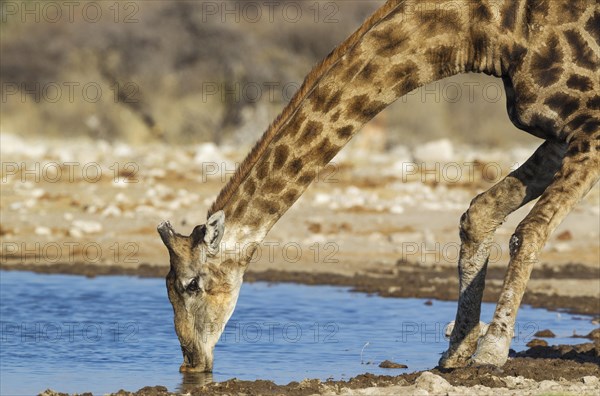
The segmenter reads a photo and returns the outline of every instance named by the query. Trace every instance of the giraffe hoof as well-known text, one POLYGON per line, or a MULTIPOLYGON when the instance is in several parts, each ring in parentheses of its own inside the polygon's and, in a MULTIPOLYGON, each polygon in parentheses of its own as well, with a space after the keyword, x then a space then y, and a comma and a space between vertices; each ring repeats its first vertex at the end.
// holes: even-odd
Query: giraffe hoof
POLYGON ((451 354, 449 350, 443 353, 438 363, 439 368, 447 369, 462 368, 467 366, 469 362, 470 356, 464 356, 457 353, 451 354))
POLYGON ((506 362, 508 358, 507 354, 495 353, 488 351, 478 349, 478 350, 468 363, 468 367, 488 367, 499 368, 503 366, 506 362))

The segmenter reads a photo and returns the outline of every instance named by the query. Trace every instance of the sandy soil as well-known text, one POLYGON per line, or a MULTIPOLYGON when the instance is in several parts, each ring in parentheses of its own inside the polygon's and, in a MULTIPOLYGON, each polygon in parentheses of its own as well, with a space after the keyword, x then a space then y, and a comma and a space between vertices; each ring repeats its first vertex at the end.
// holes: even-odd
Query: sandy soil
MULTIPOLYGON (((459 243, 458 220, 472 197, 490 187, 534 151, 534 147, 500 151, 455 147, 445 140, 410 149, 402 147, 384 153, 367 151, 369 133, 363 140, 356 140, 319 174, 317 180, 271 231, 246 275, 246 281, 293 282, 350 286, 361 292, 374 292, 388 297, 457 298, 456 260, 459 243)), ((196 224, 203 223, 207 209, 245 152, 206 144, 193 147, 166 147, 152 144, 136 147, 81 140, 41 144, 2 134, 1 258, 1 268, 96 275, 113 274, 164 276, 168 270, 168 255, 154 228, 162 219, 169 219, 180 233, 189 233, 196 224)), ((541 265, 535 268, 523 303, 599 316, 600 310, 600 188, 596 186, 549 240, 541 255, 541 265)), ((572 352, 569 358, 549 359, 519 357, 511 360, 502 373, 486 373, 492 379, 476 383, 476 378, 488 378, 472 370, 449 373, 434 372, 449 381, 449 385, 426 374, 421 383, 440 382, 439 393, 465 393, 458 386, 502 387, 504 394, 513 394, 529 388, 530 393, 559 392, 584 393, 600 387, 592 378, 582 382, 585 375, 599 377, 598 347, 584 352, 572 352), (583 355, 597 359, 583 364, 577 356, 583 355)), ((224 394, 244 391, 249 394, 280 393, 309 394, 313 393, 380 394, 367 388, 375 385, 401 387, 389 393, 410 392, 422 376, 418 373, 385 379, 368 377, 335 384, 310 381, 280 389, 267 382, 245 383, 241 381, 218 384, 191 394, 224 394)), ((485 301, 496 301, 508 258, 508 238, 532 203, 508 218, 499 230, 490 263, 485 301)), ((157 388, 145 393, 167 394, 157 388)), ((477 391, 485 394, 488 390, 479 387, 477 391)))

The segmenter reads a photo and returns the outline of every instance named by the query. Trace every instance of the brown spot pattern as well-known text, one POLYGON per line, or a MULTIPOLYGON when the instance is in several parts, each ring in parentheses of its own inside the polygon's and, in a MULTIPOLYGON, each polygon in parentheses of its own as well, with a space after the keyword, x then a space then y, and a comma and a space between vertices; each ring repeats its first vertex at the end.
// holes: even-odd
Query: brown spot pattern
POLYGON ((585 26, 585 28, 594 39, 599 46, 600 46, 600 11, 596 11, 593 15, 587 22, 585 26))
POLYGON ((502 19, 502 26, 505 30, 512 31, 515 29, 519 2, 515 1, 508 1, 506 4, 506 8, 501 11, 502 19))
POLYGON ((281 192, 284 189, 285 185, 283 181, 271 178, 266 181, 264 185, 263 190, 266 194, 277 194, 281 192))
POLYGON ((384 102, 378 101, 377 100, 371 101, 368 96, 369 95, 364 94, 353 97, 350 102, 346 113, 348 117, 355 119, 363 123, 370 120, 387 106, 384 102))
POLYGON ((299 158, 296 158, 290 162, 287 168, 288 173, 294 176, 298 175, 302 169, 303 165, 303 161, 299 158))
POLYGON ((420 83, 418 74, 419 68, 413 61, 409 61, 402 64, 394 66, 388 73, 385 78, 396 83, 393 88, 397 96, 405 94, 419 87, 420 83))
POLYGON ((291 206, 294 203, 298 196, 298 191, 294 189, 292 189, 283 194, 283 200, 287 206, 291 206))
POLYGON ((588 108, 594 110, 600 110, 600 96, 598 95, 596 95, 588 100, 587 105, 588 108))
POLYGON ((321 87, 315 91, 311 97, 312 102, 314 111, 319 111, 323 113, 327 113, 330 111, 340 103, 342 95, 341 89, 333 93, 329 92, 329 88, 321 87))
POLYGON ((566 82, 568 87, 572 89, 577 90, 584 92, 589 91, 593 89, 593 82, 588 77, 576 75, 572 75, 566 82))
POLYGON ((564 119, 568 118, 571 115, 579 108, 580 104, 580 100, 577 98, 564 93, 558 93, 551 96, 543 102, 551 109, 555 111, 564 119))
POLYGON ((234 211, 233 216, 234 218, 238 218, 242 217, 245 212, 246 211, 248 202, 245 200, 241 200, 237 205, 235 210, 234 211))
POLYGON ((299 140, 299 144, 306 145, 310 143, 322 132, 323 128, 323 124, 319 122, 315 121, 309 121, 305 127, 299 140))
POLYGON ((571 48, 573 56, 573 61, 578 65, 586 69, 595 70, 600 67, 600 63, 597 57, 578 31, 571 30, 566 30, 564 34, 571 48))
POLYGON ((337 122, 341 114, 341 111, 339 110, 332 115, 330 119, 332 123, 333 123, 337 122))
POLYGON ((528 0, 528 1, 525 7, 525 19, 528 25, 533 23, 546 20, 549 10, 549 0, 528 0))
POLYGON ((483 23, 491 21, 492 17, 492 13, 490 9, 483 3, 477 2, 479 3, 475 3, 473 8, 472 9, 472 14, 473 20, 480 22, 484 22, 483 23))
POLYGON ((321 159, 321 164, 324 165, 328 163, 337 153, 340 149, 340 147, 332 143, 329 138, 325 138, 319 146, 318 152, 320 153, 321 159))
POLYGON ((373 35, 377 49, 375 53, 382 57, 388 58, 402 51, 406 45, 410 42, 411 35, 405 32, 401 25, 390 24, 386 29, 373 31, 372 35, 373 35))
POLYGON ((337 135, 340 139, 345 140, 349 138, 352 134, 354 129, 351 125, 348 125, 337 129, 336 132, 337 135))
POLYGON ((533 55, 531 63, 531 72, 537 84, 543 87, 548 87, 557 82, 560 78, 560 76, 563 71, 561 64, 563 60, 564 56, 560 47, 559 40, 557 36, 553 34, 548 39, 547 45, 539 52, 537 52, 533 55))
POLYGON ((248 178, 244 183, 244 190, 247 195, 252 196, 254 193, 256 189, 256 185, 253 179, 248 178))
POLYGON ((299 111, 299 112, 295 114, 283 133, 280 133, 280 135, 287 135, 291 137, 294 137, 300 130, 302 126, 302 125, 307 118, 307 116, 301 111, 299 111))
POLYGON ((562 4, 560 6, 559 14, 562 22, 566 23, 569 22, 574 22, 578 21, 586 10, 589 3, 585 0, 572 0, 562 4))
POLYGON ((298 180, 298 182, 302 185, 307 185, 316 177, 316 173, 314 171, 310 170, 302 174, 298 180))
POLYGON ((267 160, 263 160, 257 169, 257 176, 259 179, 263 179, 266 178, 269 172, 269 163, 267 160))
POLYGON ((272 200, 271 200, 259 198, 257 200, 257 204, 260 210, 269 214, 276 214, 278 211, 280 207, 278 203, 272 200))
POLYGON ((289 153, 289 148, 284 145, 280 145, 275 148, 275 149, 273 165, 273 170, 277 170, 281 169, 284 165, 288 157, 289 153))
POLYGON ((357 79, 361 80, 365 82, 368 82, 373 80, 373 78, 378 71, 380 67, 371 62, 366 64, 364 68, 357 74, 357 79))
POLYGON ((432 37, 449 32, 458 32, 462 30, 462 27, 460 15, 455 11, 447 9, 443 11, 443 17, 440 16, 440 10, 424 10, 416 13, 417 23, 422 31, 427 32, 428 37, 432 37))

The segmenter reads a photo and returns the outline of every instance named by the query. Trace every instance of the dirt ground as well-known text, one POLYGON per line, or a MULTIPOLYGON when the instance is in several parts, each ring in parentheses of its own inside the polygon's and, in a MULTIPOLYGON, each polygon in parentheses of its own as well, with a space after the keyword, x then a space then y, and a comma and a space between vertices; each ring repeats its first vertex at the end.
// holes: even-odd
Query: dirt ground
MULTIPOLYGON (((375 293, 388 297, 418 297, 447 300, 456 300, 458 286, 456 264, 459 244, 458 220, 473 197, 491 186, 534 152, 534 147, 498 151, 452 146, 447 140, 412 148, 401 147, 385 152, 368 151, 369 138, 378 134, 368 132, 334 159, 302 197, 272 229, 246 275, 246 281, 290 282, 349 286, 358 292, 375 293)), ((90 276, 126 274, 144 276, 164 276, 168 270, 168 255, 156 232, 156 224, 168 218, 180 233, 190 233, 194 226, 204 222, 206 210, 246 152, 207 145, 168 148, 152 144, 135 147, 77 140, 39 145, 8 134, 2 134, 2 191, 0 205, 2 211, 0 268, 55 273, 72 273, 90 276)), ((483 394, 596 393, 600 391, 599 348, 597 341, 572 348, 562 346, 536 347, 514 356, 502 370, 468 369, 407 374, 399 376, 360 376, 345 382, 322 382, 311 380, 280 386, 266 380, 251 382, 233 380, 190 390, 191 395, 226 394, 391 394, 412 393, 483 394)), ((540 307, 600 317, 600 189, 597 185, 554 233, 541 254, 541 264, 534 269, 523 303, 540 307)), ((508 239, 532 203, 508 218, 498 231, 489 266, 484 301, 496 302, 508 259, 508 239)), ((135 394, 169 394, 163 387, 144 388, 135 394)))

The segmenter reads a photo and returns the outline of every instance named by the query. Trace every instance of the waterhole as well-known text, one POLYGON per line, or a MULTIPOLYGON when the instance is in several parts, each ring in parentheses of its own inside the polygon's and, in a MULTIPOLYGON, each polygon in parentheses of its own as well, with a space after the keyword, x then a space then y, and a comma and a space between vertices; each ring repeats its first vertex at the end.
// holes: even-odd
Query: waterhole
MULTIPOLYGON (((105 277, 89 278, 67 275, 44 275, 25 272, 0 271, 1 370, 0 389, 2 395, 35 394, 48 388, 70 393, 90 391, 97 395, 122 389, 136 390, 144 386, 163 385, 174 391, 185 389, 187 384, 236 378, 245 380, 268 379, 280 384, 311 378, 328 379, 346 379, 362 373, 389 374, 417 371, 434 367, 447 344, 443 329, 455 316, 456 302, 385 298, 350 292, 347 288, 263 283, 244 284, 236 310, 215 350, 214 371, 212 375, 183 376, 178 371, 182 358, 178 341, 174 332, 172 309, 167 298, 164 280, 129 277, 105 277), (384 359, 406 364, 409 369, 384 369, 377 367, 384 359)), ((519 312, 512 348, 521 351, 537 330, 550 329, 557 335, 551 343, 575 344, 581 339, 569 338, 575 333, 586 334, 594 328, 589 317, 577 316, 523 306, 519 312)), ((493 314, 494 304, 483 304, 482 319, 488 321, 493 314)))

